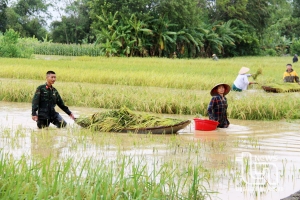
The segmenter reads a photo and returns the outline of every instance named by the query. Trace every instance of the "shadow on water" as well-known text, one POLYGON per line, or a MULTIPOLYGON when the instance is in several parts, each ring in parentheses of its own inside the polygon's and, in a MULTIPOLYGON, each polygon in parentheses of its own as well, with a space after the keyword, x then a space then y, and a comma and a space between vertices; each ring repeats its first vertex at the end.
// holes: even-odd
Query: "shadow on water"
MULTIPOLYGON (((194 123, 179 132, 178 136, 184 141, 198 145, 202 145, 200 149, 196 154, 201 154, 205 167, 219 174, 217 181, 210 183, 212 190, 220 192, 212 199, 278 199, 283 198, 300 189, 300 156, 299 121, 290 122, 282 121, 247 121, 230 119, 231 124, 229 128, 212 131, 195 131, 194 123), (259 187, 261 176, 268 182, 268 186, 259 187), (248 172, 244 175, 245 159, 253 165, 247 165, 248 172), (258 170, 260 164, 265 170, 258 170), (253 191, 262 191, 254 195, 253 191)), ((150 161, 154 155, 166 160, 181 159, 184 163, 186 156, 191 156, 190 152, 185 156, 186 149, 182 148, 179 143, 177 148, 169 150, 164 142, 166 137, 171 141, 173 136, 150 135, 120 134, 111 133, 118 139, 114 141, 114 145, 102 143, 101 137, 108 137, 104 134, 75 136, 71 133, 80 129, 69 117, 60 110, 58 111, 68 123, 68 128, 58 129, 51 125, 48 129, 41 130, 37 129, 36 124, 31 118, 31 105, 27 103, 0 102, 0 127, 1 131, 0 148, 5 152, 13 154, 16 158, 26 155, 41 157, 51 156, 58 159, 64 159, 70 157, 78 157, 93 156, 97 159, 105 158, 107 159, 114 158, 117 153, 121 151, 125 155, 139 155, 148 156, 150 161), (178 154, 173 151, 182 152, 178 154)), ((103 109, 71 107, 76 117, 82 114, 90 114, 101 111, 103 109)), ((177 118, 193 119, 193 116, 173 116, 177 118)))

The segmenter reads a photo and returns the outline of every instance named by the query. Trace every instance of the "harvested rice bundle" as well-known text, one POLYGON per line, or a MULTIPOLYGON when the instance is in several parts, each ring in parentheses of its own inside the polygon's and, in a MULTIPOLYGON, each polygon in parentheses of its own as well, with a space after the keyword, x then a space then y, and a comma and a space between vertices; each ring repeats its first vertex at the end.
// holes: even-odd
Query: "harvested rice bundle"
POLYGON ((183 120, 178 119, 166 118, 162 118, 155 116, 147 114, 144 115, 136 113, 132 111, 126 107, 122 107, 121 109, 117 110, 95 113, 90 117, 84 116, 76 119, 76 123, 82 127, 105 132, 118 132, 124 129, 129 128, 137 128, 135 129, 152 127, 167 126, 174 125, 181 122, 183 120))
POLYGON ((270 83, 265 86, 267 86, 273 89, 276 89, 276 92, 280 93, 291 92, 300 92, 300 88, 299 84, 295 83, 270 83))
POLYGON ((260 67, 256 72, 255 74, 252 74, 252 77, 255 81, 257 77, 257 76, 262 74, 262 70, 260 67))

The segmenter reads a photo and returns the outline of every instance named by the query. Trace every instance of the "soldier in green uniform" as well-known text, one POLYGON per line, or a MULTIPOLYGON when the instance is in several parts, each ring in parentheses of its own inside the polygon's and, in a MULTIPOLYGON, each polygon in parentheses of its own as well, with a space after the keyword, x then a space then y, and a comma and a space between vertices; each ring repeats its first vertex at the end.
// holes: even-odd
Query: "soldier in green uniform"
POLYGON ((38 129, 39 128, 41 128, 48 127, 50 123, 51 123, 58 127, 58 128, 65 127, 67 124, 65 120, 60 116, 58 112, 55 111, 55 106, 57 105, 67 114, 74 120, 75 119, 73 114, 72 113, 64 103, 61 97, 56 89, 52 86, 56 80, 56 75, 54 71, 48 71, 46 74, 46 83, 42 85, 38 86, 33 98, 32 103, 32 119, 37 122, 38 129))

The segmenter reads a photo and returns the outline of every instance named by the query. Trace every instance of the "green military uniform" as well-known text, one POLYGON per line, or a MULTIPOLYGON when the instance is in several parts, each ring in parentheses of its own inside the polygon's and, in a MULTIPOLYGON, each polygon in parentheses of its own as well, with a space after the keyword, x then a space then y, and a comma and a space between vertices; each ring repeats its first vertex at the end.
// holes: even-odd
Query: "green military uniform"
POLYGON ((53 86, 51 87, 47 86, 47 84, 43 84, 38 87, 37 88, 32 101, 32 116, 38 116, 37 126, 40 128, 47 127, 48 127, 50 123, 52 123, 58 127, 65 127, 67 123, 64 120, 55 110, 55 106, 58 105, 66 114, 70 115, 71 113, 67 106, 65 106, 63 101, 58 92, 53 86))

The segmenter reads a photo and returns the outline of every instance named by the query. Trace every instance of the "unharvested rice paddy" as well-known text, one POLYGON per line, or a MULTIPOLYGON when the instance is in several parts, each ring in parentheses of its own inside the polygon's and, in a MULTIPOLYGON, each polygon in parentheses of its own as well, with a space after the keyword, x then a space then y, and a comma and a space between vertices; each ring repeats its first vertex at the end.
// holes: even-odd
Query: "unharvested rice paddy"
MULTIPOLYGON (((300 109, 298 105, 299 93, 269 94, 263 91, 261 87, 265 85, 283 82, 282 76, 286 65, 291 59, 287 57, 253 57, 222 59, 216 62, 209 59, 197 59, 193 60, 157 58, 115 58, 93 57, 65 57, 51 56, 38 57, 34 59, 14 59, 0 58, 1 67, 0 76, 0 101, 31 102, 34 91, 37 86, 45 82, 45 72, 53 69, 57 75, 57 82, 54 86, 58 89, 65 102, 69 106, 95 107, 97 108, 118 109, 125 106, 132 110, 159 113, 195 115, 207 116, 207 106, 210 100, 210 89, 216 84, 222 82, 232 85, 233 82, 242 66, 249 67, 257 84, 249 86, 248 90, 241 93, 237 92, 231 92, 227 95, 229 107, 228 114, 230 118, 253 120, 264 120, 295 119, 299 118, 300 109)), ((297 71, 298 66, 296 62, 293 68, 297 71)), ((250 76, 249 81, 255 81, 250 76)))

